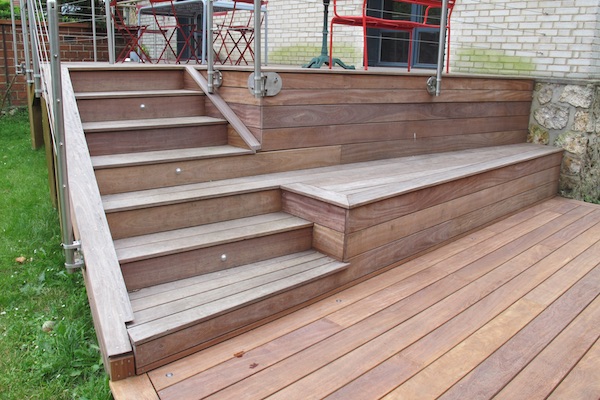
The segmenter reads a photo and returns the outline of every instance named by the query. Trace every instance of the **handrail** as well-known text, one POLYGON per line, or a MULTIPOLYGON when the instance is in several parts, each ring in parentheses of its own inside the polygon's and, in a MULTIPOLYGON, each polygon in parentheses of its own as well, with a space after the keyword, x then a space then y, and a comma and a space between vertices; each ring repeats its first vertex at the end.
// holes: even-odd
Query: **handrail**
POLYGON ((225 101, 217 94, 209 92, 207 80, 192 66, 187 65, 186 69, 189 75, 204 92, 209 99, 238 133, 242 139, 251 150, 255 151, 260 150, 261 146, 260 142, 253 135, 246 126, 233 111, 225 101))

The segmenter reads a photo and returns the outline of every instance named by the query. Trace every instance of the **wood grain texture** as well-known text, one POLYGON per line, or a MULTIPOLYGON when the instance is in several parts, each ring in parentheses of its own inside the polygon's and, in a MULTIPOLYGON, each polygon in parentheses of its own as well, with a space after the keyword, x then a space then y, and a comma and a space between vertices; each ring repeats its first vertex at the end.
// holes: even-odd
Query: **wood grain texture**
POLYGON ((120 381, 109 381, 112 394, 115 400, 126 400, 135 398, 141 400, 159 400, 159 397, 147 375, 143 374, 120 381))
POLYGON ((71 68, 71 73, 75 92, 99 92, 122 91, 135 91, 144 88, 159 90, 183 89, 183 71, 181 67, 173 66, 169 68, 125 68, 119 69, 112 66, 114 68, 104 70, 95 68, 90 70, 75 67, 71 68), (144 74, 139 72, 144 70, 144 74))
POLYGON ((77 109, 68 68, 63 67, 62 72, 63 94, 63 103, 65 107, 65 140, 70 150, 67 153, 67 164, 78 168, 68 168, 68 174, 72 212, 82 246, 82 250, 86 260, 84 275, 88 296, 94 317, 94 322, 106 367, 110 365, 110 358, 131 352, 132 348, 124 325, 133 319, 133 314, 110 234, 109 227, 103 212, 101 199, 98 190, 77 109))

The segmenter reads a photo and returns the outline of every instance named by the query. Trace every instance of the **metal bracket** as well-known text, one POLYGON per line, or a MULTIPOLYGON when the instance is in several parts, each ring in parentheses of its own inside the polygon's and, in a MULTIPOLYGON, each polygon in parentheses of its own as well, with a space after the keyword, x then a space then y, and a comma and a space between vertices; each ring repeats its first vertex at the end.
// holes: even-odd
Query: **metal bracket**
MULTIPOLYGON (((280 76, 275 72, 267 72, 262 74, 261 79, 261 96, 275 96, 281 91, 282 87, 282 80, 280 76)), ((251 73, 248 79, 248 88, 251 94, 254 95, 255 83, 254 73, 251 73)))
POLYGON ((72 273, 77 269, 85 267, 85 261, 84 263, 83 255, 81 252, 81 241, 75 241, 71 244, 62 244, 63 249, 66 251, 73 251, 73 264, 65 262, 65 266, 68 272, 72 273))
POLYGON ((213 87, 218 88, 219 88, 222 86, 223 82, 223 76, 220 70, 214 70, 213 73, 213 87))
POLYGON ((427 79, 426 87, 427 91, 430 95, 435 96, 437 91, 437 78, 433 76, 432 76, 427 79))

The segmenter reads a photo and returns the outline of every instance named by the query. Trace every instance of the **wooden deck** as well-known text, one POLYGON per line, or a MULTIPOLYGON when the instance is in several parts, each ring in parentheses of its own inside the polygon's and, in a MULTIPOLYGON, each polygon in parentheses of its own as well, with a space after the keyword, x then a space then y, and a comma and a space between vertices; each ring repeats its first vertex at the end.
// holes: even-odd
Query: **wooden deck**
POLYGON ((600 206, 555 198, 527 209, 345 289, 248 332, 140 376, 110 383, 115 399, 246 399, 271 398, 300 399, 334 398, 339 399, 425 399, 429 398, 460 399, 488 398, 529 399, 549 397, 555 399, 596 399, 600 398, 600 229, 600 206))

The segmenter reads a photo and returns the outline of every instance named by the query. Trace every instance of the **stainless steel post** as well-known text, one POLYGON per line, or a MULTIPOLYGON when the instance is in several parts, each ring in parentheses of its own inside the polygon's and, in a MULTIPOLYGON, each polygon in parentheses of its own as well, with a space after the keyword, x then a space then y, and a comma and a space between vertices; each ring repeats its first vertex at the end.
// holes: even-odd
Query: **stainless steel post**
POLYGON ((210 93, 214 93, 214 62, 213 39, 213 0, 208 0, 208 6, 206 12, 206 26, 205 24, 207 30, 206 35, 206 53, 207 69, 208 91, 210 93))
POLYGON ((438 59, 436 79, 436 86, 435 95, 439 96, 441 92, 441 85, 444 62, 445 49, 446 39, 447 17, 448 13, 448 0, 442 0, 442 5, 441 14, 439 39, 438 52, 438 59))
POLYGON ((39 53, 40 47, 39 42, 39 38, 37 34, 37 20, 35 16, 35 12, 34 7, 28 6, 28 12, 29 34, 31 48, 31 52, 33 65, 33 81, 35 88, 35 93, 36 97, 40 97, 42 93, 41 78, 40 66, 39 53))
POLYGON ((57 165, 57 172, 59 207, 62 231, 62 242, 65 253, 65 266, 71 271, 75 266, 75 260, 73 242, 73 230, 71 218, 69 189, 68 187, 67 164, 64 134, 64 118, 62 96, 62 85, 60 61, 60 47, 58 31, 58 17, 57 4, 56 0, 47 0, 49 30, 50 52, 50 58, 52 86, 53 135, 55 142, 57 165))
POLYGON ((261 0, 254 0, 254 70, 254 95, 257 99, 263 97, 264 87, 261 66, 261 0))
POLYGON ((114 29, 114 22, 112 18, 111 8, 110 4, 110 0, 105 0, 105 13, 106 19, 107 39, 108 43, 109 63, 114 65, 115 61, 115 52, 114 29))
POLYGON ((21 67, 18 62, 18 58, 17 39, 14 6, 12 1, 10 1, 11 21, 12 25, 13 47, 13 58, 15 69, 15 74, 22 74, 21 67))
POLYGON ((28 16, 28 11, 27 11, 29 7, 26 0, 20 0, 21 16, 21 24, 23 40, 23 44, 25 63, 25 69, 26 79, 28 84, 33 84, 33 76, 31 68, 31 48, 29 44, 29 30, 27 26, 28 16))
POLYGON ((90 0, 91 6, 92 29, 93 37, 93 50, 94 54, 93 56, 94 62, 97 62, 97 34, 96 25, 95 4, 95 0, 90 0))

